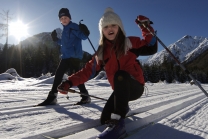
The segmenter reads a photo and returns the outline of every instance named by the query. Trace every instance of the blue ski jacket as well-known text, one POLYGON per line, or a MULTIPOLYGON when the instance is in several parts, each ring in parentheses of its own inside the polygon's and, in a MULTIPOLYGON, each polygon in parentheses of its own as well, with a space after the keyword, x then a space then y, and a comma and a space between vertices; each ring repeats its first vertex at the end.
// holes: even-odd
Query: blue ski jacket
POLYGON ((63 24, 63 29, 61 39, 58 39, 57 43, 61 46, 61 57, 62 59, 73 58, 77 58, 82 59, 83 55, 82 46, 82 40, 88 39, 87 38, 87 36, 79 29, 79 25, 70 21, 68 25, 64 26, 63 24))

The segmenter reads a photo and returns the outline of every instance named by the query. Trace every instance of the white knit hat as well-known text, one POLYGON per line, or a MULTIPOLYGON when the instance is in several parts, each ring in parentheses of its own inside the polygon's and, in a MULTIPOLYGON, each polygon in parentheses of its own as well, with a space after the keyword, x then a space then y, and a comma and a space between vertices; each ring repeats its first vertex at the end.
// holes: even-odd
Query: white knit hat
POLYGON ((126 35, 124 30, 122 22, 119 16, 115 13, 114 12, 112 8, 108 7, 109 8, 106 8, 105 12, 101 18, 99 22, 99 27, 100 35, 102 35, 102 29, 106 26, 110 24, 117 24, 121 29, 124 34, 125 35, 126 35))

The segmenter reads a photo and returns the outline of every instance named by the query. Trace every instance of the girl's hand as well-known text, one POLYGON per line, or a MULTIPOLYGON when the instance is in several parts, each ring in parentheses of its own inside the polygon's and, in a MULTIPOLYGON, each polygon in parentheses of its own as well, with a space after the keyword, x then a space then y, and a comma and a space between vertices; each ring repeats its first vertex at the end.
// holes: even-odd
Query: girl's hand
POLYGON ((150 24, 153 24, 153 22, 149 20, 150 19, 142 15, 141 15, 137 16, 137 17, 135 21, 140 27, 143 27, 143 25, 147 27, 149 27, 150 24))
POLYGON ((68 94, 68 91, 71 86, 70 85, 70 81, 66 80, 67 81, 63 81, 57 88, 58 91, 62 94, 68 94))

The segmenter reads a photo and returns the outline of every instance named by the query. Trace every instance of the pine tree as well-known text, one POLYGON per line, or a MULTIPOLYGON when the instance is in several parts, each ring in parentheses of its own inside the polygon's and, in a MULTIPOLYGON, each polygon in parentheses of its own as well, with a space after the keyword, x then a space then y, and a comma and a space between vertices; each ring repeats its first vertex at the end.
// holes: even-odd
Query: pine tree
POLYGON ((2 66, 4 71, 6 71, 6 70, 8 67, 8 45, 5 44, 3 48, 2 55, 3 60, 2 63, 3 61, 2 66))
POLYGON ((11 17, 9 13, 9 10, 5 11, 3 10, 2 14, 1 12, 0 15, 0 16, 4 22, 5 23, 0 23, 0 30, 3 30, 3 32, 4 33, 0 34, 0 38, 5 37, 6 37, 6 41, 5 46, 8 47, 8 43, 9 29, 9 23, 12 18, 11 17))

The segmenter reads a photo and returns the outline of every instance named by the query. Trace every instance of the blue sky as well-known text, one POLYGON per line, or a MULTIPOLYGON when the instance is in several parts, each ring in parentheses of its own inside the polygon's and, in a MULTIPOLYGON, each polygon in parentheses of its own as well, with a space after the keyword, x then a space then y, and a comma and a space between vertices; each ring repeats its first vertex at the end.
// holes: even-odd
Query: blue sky
MULTIPOLYGON (((134 21, 138 15, 143 15, 149 17, 154 23, 153 27, 157 32, 158 37, 162 40, 165 45, 167 46, 175 42, 181 38, 186 35, 208 37, 208 6, 207 8, 208 2, 207 0, 147 0, 0 0, 0 12, 9 10, 10 14, 13 18, 12 23, 20 19, 24 24, 28 24, 28 32, 30 36, 43 32, 50 32, 57 28, 62 28, 58 18, 58 13, 61 8, 68 8, 70 11, 72 17, 72 21, 78 23, 81 19, 85 20, 82 23, 86 24, 91 32, 89 37, 95 48, 97 49, 98 45, 99 37, 98 23, 104 12, 107 7, 110 7, 121 17, 127 36, 137 36, 141 37, 141 31, 137 26, 134 21)), ((90 53, 94 53, 92 48, 87 39, 83 43, 83 50, 84 50, 90 53)), ((9 44, 18 44, 17 39, 10 35, 9 40, 9 44)), ((5 38, 0 39, 0 43, 5 44, 5 38)), ((159 52, 164 48, 159 44, 159 52)), ((0 22, 2 22, 1 18, 0 22)))

